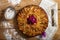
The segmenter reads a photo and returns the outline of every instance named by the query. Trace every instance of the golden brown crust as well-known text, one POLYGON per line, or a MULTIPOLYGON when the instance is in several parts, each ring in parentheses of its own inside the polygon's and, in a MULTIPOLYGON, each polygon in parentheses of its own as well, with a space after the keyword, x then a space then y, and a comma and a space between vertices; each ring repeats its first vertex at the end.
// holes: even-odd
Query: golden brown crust
POLYGON ((34 36, 40 34, 42 34, 42 31, 43 33, 48 26, 48 18, 46 13, 41 7, 34 5, 30 5, 28 6, 27 6, 20 10, 21 11, 17 14, 17 18, 19 30, 21 30, 23 33, 24 34, 28 36, 34 36), (33 16, 37 19, 37 23, 35 23, 32 25, 27 23, 27 19, 29 16, 30 15, 35 15, 33 16))

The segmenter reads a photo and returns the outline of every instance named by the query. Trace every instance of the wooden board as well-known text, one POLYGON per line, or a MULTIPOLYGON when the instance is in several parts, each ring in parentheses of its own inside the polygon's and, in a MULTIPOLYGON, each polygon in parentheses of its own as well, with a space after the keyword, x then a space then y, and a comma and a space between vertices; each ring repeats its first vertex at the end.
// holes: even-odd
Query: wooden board
POLYGON ((21 2, 17 5, 16 6, 14 5, 10 2, 7 1, 9 0, 0 0, 0 11, 5 9, 10 6, 14 7, 16 10, 17 10, 27 5, 31 5, 32 4, 36 5, 40 4, 41 0, 34 0, 36 1, 30 0, 21 0, 21 2))
POLYGON ((60 0, 53 0, 58 3, 58 9, 60 9, 60 0))

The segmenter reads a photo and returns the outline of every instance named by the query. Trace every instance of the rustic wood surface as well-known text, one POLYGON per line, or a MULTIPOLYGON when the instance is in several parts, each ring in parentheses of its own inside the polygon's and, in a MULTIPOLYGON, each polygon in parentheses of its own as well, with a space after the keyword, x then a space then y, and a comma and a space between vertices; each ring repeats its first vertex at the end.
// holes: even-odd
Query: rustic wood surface
POLYGON ((58 3, 58 9, 60 9, 60 0, 53 0, 58 3))
MULTIPOLYGON (((41 2, 41 0, 36 0, 34 3, 33 2, 31 2, 32 0, 22 0, 22 2, 18 5, 16 7, 11 5, 10 3, 7 2, 7 0, 0 0, 0 14, 2 10, 4 11, 8 6, 11 6, 14 7, 16 10, 19 10, 21 8, 29 4, 35 4, 38 5, 41 2), (27 1, 27 3, 25 3, 25 1, 27 1), (24 3, 23 3, 24 2, 24 3), (31 2, 31 3, 30 2, 31 2), (20 5, 20 6, 19 6, 20 5)), ((53 40, 60 40, 60 0, 55 0, 58 3, 58 25, 59 25, 59 27, 54 37, 53 37, 53 40)), ((4 35, 3 35, 3 33, 5 30, 2 26, 0 26, 0 40, 6 40, 4 35)), ((38 39, 33 38, 29 40, 37 40, 38 39)), ((0 24, 1 25, 1 23, 0 24)), ((1 14, 0 15, 1 15, 1 14)))

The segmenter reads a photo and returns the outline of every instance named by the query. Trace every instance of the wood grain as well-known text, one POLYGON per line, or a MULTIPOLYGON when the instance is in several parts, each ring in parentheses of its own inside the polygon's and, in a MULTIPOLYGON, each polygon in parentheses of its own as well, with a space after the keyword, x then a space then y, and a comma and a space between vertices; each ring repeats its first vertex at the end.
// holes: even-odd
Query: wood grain
POLYGON ((58 9, 60 9, 60 0, 53 0, 58 3, 58 9))

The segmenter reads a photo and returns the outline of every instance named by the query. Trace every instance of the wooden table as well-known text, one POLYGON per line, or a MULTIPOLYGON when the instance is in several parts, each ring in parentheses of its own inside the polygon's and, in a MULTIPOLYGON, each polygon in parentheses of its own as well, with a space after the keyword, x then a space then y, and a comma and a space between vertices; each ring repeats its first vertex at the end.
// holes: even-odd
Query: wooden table
MULTIPOLYGON (((7 2, 7 0, 0 0, 0 13, 3 9, 3 13, 5 9, 9 6, 11 6, 15 8, 17 10, 18 10, 23 7, 27 4, 27 5, 32 3, 33 4, 37 4, 38 5, 40 1, 41 3, 41 0, 37 0, 33 3, 34 2, 30 2, 33 0, 28 1, 30 0, 26 1, 28 0, 21 0, 25 3, 20 2, 22 3, 20 5, 22 6, 17 5, 17 7, 12 6, 10 3, 7 2), (27 1, 27 3, 24 2, 27 1)), ((58 4, 58 23, 59 27, 54 37, 53 36, 53 40, 60 40, 60 0, 53 0, 56 1, 58 4)), ((5 29, 1 27, 0 28, 0 40, 6 40, 4 35, 3 34, 3 33, 5 29)), ((33 39, 31 40, 35 40, 37 39, 33 39)), ((1 17, 1 13, 0 15, 1 17)), ((1 22, 0 24, 1 26, 1 22)))

